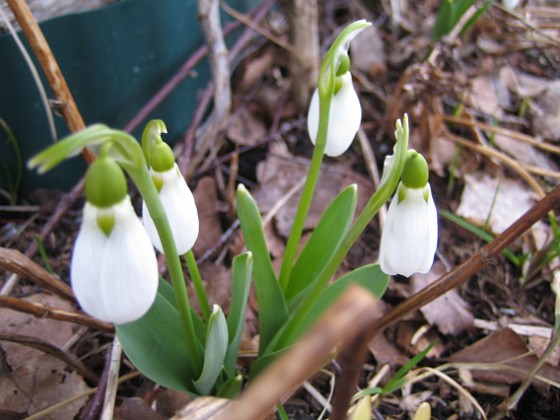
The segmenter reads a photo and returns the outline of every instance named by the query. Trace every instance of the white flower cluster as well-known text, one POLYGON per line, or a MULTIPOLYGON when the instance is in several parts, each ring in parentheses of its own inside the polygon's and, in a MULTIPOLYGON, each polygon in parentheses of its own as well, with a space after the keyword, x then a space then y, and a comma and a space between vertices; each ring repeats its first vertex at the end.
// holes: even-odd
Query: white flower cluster
MULTIPOLYGON (((79 233, 75 243, 71 265, 71 282, 76 297, 83 310, 94 317, 104 321, 119 324, 131 322, 140 318, 149 310, 155 299, 158 285, 158 270, 154 247, 163 252, 161 242, 154 223, 144 202, 143 207, 144 227, 137 217, 131 204, 130 197, 126 194, 123 200, 102 206, 91 203, 89 196, 84 208, 83 218, 79 233)), ((183 254, 191 249, 198 235, 199 224, 197 211, 193 196, 175 163, 172 169, 160 174, 162 182, 159 193, 173 236, 179 254, 183 254)), ((88 170, 87 181, 91 186, 90 190, 102 196, 105 188, 111 190, 111 184, 107 182, 101 182, 93 171, 88 170)), ((86 186, 86 197, 89 192, 86 186)))

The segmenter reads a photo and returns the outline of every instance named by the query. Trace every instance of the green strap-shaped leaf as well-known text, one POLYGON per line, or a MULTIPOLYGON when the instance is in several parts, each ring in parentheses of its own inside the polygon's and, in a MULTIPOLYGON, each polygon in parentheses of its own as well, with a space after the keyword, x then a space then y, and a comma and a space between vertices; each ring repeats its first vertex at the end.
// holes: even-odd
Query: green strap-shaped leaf
POLYGON ((207 395, 211 390, 223 369, 228 342, 228 331, 226 319, 222 310, 218 305, 214 305, 212 312, 208 321, 208 331, 205 346, 205 352, 203 368, 201 375, 194 383, 195 389, 202 395, 207 395))
MULTIPOLYGON (((158 288, 158 293, 170 303, 173 307, 177 313, 175 294, 173 287, 166 281, 161 277, 158 288)), ((204 342, 206 335, 207 330, 206 326, 202 321, 198 315, 194 310, 191 310, 192 314, 192 317, 196 335, 199 340, 199 344, 204 342)))
POLYGON ((331 285, 324 290, 301 326, 295 337, 299 337, 308 330, 311 325, 341 296, 350 284, 357 284, 369 290, 376 298, 380 299, 385 292, 390 280, 390 276, 382 272, 378 263, 363 266, 348 273, 337 280, 331 285))
POLYGON ((259 308, 260 340, 259 354, 265 349, 272 338, 288 319, 288 307, 273 269, 265 238, 261 217, 255 201, 244 186, 240 185, 237 190, 237 211, 246 246, 252 252, 254 260, 254 279, 259 308))
MULTIPOLYGON (((274 338, 265 352, 265 357, 272 353, 276 353, 283 350, 291 345, 308 330, 313 323, 342 295, 348 285, 353 284, 358 284, 367 289, 378 298, 382 297, 388 285, 390 277, 381 271, 378 264, 370 264, 361 267, 343 276, 322 291, 317 300, 310 310, 304 321, 297 328, 294 324, 294 316, 286 323, 283 329, 279 330, 277 334, 274 338), (285 331, 291 328, 294 332, 290 336, 290 340, 284 345, 279 345, 279 340, 285 331)), ((260 357, 255 363, 263 364, 260 357)))
POLYGON ((160 286, 154 303, 148 312, 139 320, 125 324, 116 326, 116 332, 122 344, 125 353, 131 361, 146 377, 163 386, 177 390, 191 392, 195 391, 192 385, 193 369, 190 362, 192 358, 187 354, 178 313, 173 304, 167 299, 171 297, 167 292, 161 292, 162 288, 169 287, 166 282, 160 279, 160 286))
POLYGON ((232 377, 225 382, 221 385, 220 385, 217 393, 217 397, 222 398, 233 399, 239 396, 241 391, 243 382, 243 378, 241 374, 239 374, 233 377, 232 377))
POLYGON ((229 335, 229 343, 224 364, 224 370, 229 378, 234 377, 238 351, 244 325, 245 315, 250 288, 253 263, 252 253, 248 252, 237 256, 233 259, 233 282, 232 299, 230 309, 227 320, 229 335))
POLYGON ((338 194, 325 211, 292 270, 286 296, 291 311, 305 296, 305 292, 319 277, 323 269, 334 254, 348 229, 352 221, 357 202, 357 185, 351 185, 338 194))

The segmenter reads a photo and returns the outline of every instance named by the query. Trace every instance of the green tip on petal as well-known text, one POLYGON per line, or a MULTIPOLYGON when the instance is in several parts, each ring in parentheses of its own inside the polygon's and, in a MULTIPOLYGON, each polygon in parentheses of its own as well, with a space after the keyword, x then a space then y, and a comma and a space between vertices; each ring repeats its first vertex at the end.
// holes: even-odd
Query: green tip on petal
POLYGON ((428 183, 429 175, 429 170, 428 165, 424 157, 415 151, 410 149, 407 153, 405 164, 401 178, 404 185, 409 188, 423 188, 428 183))
POLYGON ((172 149, 167 143, 161 142, 153 147, 151 155, 151 166, 154 171, 159 172, 165 172, 171 170, 174 166, 175 162, 175 158, 172 149))
POLYGON ((107 237, 111 234, 115 223, 115 219, 114 215, 112 211, 108 211, 104 212, 102 211, 98 213, 96 221, 100 229, 104 232, 107 237))
POLYGON ((346 54, 341 55, 339 59, 338 67, 336 72, 336 76, 341 76, 350 70, 350 60, 348 54, 344 53, 346 54))
POLYGON ((159 194, 163 186, 164 181, 163 180, 163 176, 161 175, 157 172, 152 171, 151 173, 151 177, 155 187, 159 194))
POLYGON ((126 197, 127 191, 127 186, 125 177, 123 171, 117 163, 112 159, 108 157, 102 157, 95 160, 89 167, 87 172, 85 190, 87 201, 99 208, 106 208, 121 202, 126 197))

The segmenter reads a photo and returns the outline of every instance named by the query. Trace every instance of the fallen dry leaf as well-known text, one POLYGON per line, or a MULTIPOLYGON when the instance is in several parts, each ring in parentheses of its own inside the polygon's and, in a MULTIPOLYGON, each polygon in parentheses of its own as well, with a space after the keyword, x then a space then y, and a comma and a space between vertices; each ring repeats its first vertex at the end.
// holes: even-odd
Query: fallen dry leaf
POLYGON ((515 94, 522 99, 540 96, 547 88, 549 81, 546 79, 533 76, 514 69, 509 66, 505 66, 500 69, 499 74, 500 80, 515 94))
MULTIPOLYGON (((474 317, 468 304, 458 293, 454 288, 444 295, 422 307, 420 310, 430 325, 435 325, 441 333, 448 335, 457 335, 473 326, 474 321, 474 317)), ((444 265, 440 261, 436 261, 429 273, 423 274, 416 274, 412 276, 411 281, 412 292, 416 293, 429 285, 446 273, 444 265)))
MULTIPOLYGON (((5 409, 32 414, 52 406, 68 399, 84 393, 90 389, 81 376, 74 372, 68 372, 66 364, 50 355, 42 355, 27 360, 9 375, 0 378, 0 406, 5 409)), ((54 418, 62 420, 74 418, 82 407, 87 401, 88 395, 63 406, 50 414, 54 418)))
POLYGON ((546 91, 540 96, 530 103, 531 114, 533 117, 533 126, 537 134, 545 138, 557 141, 560 141, 560 130, 557 129, 560 125, 560 81, 556 80, 549 83, 546 91))
POLYGON ((397 327, 397 335, 396 342, 398 346, 406 351, 410 355, 415 355, 426 349, 430 344, 435 342, 435 344, 426 355, 427 358, 439 358, 445 352, 445 346, 439 338, 436 331, 432 329, 421 331, 417 322, 409 321, 400 321, 397 327))
POLYGON ((499 179, 485 173, 465 174, 465 187, 462 194, 459 206, 456 211, 459 216, 463 217, 480 226, 487 224, 490 230, 495 233, 501 233, 530 208, 535 204, 535 193, 519 181, 503 177, 499 179))
MULTIPOLYGON (((302 180, 307 175, 307 165, 289 155, 286 151, 276 148, 270 152, 267 159, 259 164, 257 168, 257 177, 260 187, 253 193, 262 213, 268 213, 279 201, 283 200, 292 187, 302 180)), ((357 212, 363 207, 373 192, 372 186, 368 179, 342 165, 324 164, 316 187, 315 194, 304 229, 310 229, 316 226, 323 212, 337 194, 343 189, 353 183, 358 184, 358 195, 357 212)), ((300 195, 300 191, 292 196, 275 216, 275 225, 278 233, 284 237, 288 236, 296 213, 300 195)))
POLYGON ((538 167, 541 169, 552 171, 558 171, 558 165, 546 154, 542 152, 532 145, 514 139, 508 136, 496 133, 493 138, 495 143, 498 147, 509 155, 515 158, 518 162, 538 167))
POLYGON ((485 114, 499 118, 503 115, 503 108, 508 108, 509 106, 508 92, 504 85, 501 84, 499 78, 489 75, 481 75, 471 80, 471 87, 469 91, 469 101, 474 108, 485 114))
POLYGON ((227 130, 227 135, 234 143, 241 145, 255 145, 260 140, 265 137, 267 133, 267 129, 263 121, 252 113, 247 107, 240 107, 230 118, 227 130))
POLYGON ((355 38, 350 45, 350 49, 352 56, 352 66, 357 69, 367 74, 370 79, 374 81, 384 76, 387 70, 384 43, 376 26, 373 25, 363 31, 359 37, 355 38))
POLYGON ((193 247, 193 251, 197 256, 201 256, 209 249, 219 242, 222 232, 219 214, 222 204, 218 199, 216 182, 214 177, 204 177, 199 180, 193 193, 197 207, 200 223, 200 230, 199 235, 193 247))
MULTIPOLYGON (((31 414, 87 391, 89 388, 81 376, 73 372, 69 372, 67 365, 58 359, 35 349, 14 343, 3 342, 1 346, 4 350, 7 362, 12 370, 11 374, 0 378, 0 406, 15 411, 26 411, 31 414)), ((74 333, 74 324, 52 320, 47 318, 39 319, 31 315, 6 309, 0 307, 0 330, 4 333, 15 333, 41 339, 59 348, 63 348, 70 339, 74 333)), ((69 302, 54 295, 42 293, 29 296, 27 300, 66 310, 71 310, 72 306, 69 302)), ((86 402, 87 396, 59 409, 53 415, 58 419, 72 419, 86 402)))
MULTIPOLYGON (((484 370, 474 367, 470 369, 474 379, 490 382, 508 384, 513 384, 521 382, 536 363, 537 357, 530 353, 524 341, 512 330, 506 328, 490 335, 448 357, 450 362, 462 362, 486 365, 484 370)), ((538 374, 554 381, 560 381, 560 368, 551 365, 547 362, 538 374)), ((533 381, 542 385, 542 381, 533 381)))
POLYGON ((130 420, 134 419, 151 420, 163 420, 170 417, 164 417, 152 410, 146 401, 137 397, 131 398, 124 398, 122 402, 115 410, 113 420, 130 420))

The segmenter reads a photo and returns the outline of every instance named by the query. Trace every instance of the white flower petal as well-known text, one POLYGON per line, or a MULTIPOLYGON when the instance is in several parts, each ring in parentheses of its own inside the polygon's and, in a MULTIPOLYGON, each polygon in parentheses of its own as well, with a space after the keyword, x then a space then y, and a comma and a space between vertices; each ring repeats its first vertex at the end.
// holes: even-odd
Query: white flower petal
POLYGON ((402 185, 398 188, 405 188, 406 193, 405 197, 400 203, 396 196, 390 205, 381 239, 380 254, 379 259, 382 271, 392 275, 398 274, 409 276, 416 272, 425 273, 431 268, 437 244, 437 213, 428 184, 426 188, 412 189, 407 188, 402 185), (424 199, 424 189, 428 188, 428 203, 424 199))
MULTIPOLYGON (((353 86, 351 73, 347 72, 341 76, 342 80, 342 85, 337 93, 333 96, 329 113, 329 118, 328 131, 325 149, 325 154, 333 157, 338 156, 345 152, 350 146, 360 126, 362 115, 361 106, 356 92, 353 86)), ((314 91, 308 113, 308 130, 311 141, 315 145, 319 123, 319 99, 318 90, 314 91)))
MULTIPOLYGON (((179 171, 176 163, 173 169, 161 174, 163 179, 163 185, 159 194, 161 201, 166 213, 176 246, 179 255, 183 255, 191 249, 197 238, 199 230, 199 222, 197 210, 193 195, 179 171)), ((144 224, 150 238, 154 246, 161 252, 163 252, 163 248, 154 223, 145 203, 143 203, 142 211, 144 224)))
POLYGON ((134 321, 142 316, 149 310, 156 296, 158 284, 158 273, 157 262, 152 245, 141 223, 134 212, 128 195, 123 201, 113 207, 115 222, 109 237, 105 235, 98 226, 96 221, 98 209, 89 203, 85 205, 82 225, 74 247, 71 268, 72 286, 77 299, 84 311, 101 320, 118 324, 134 321))

